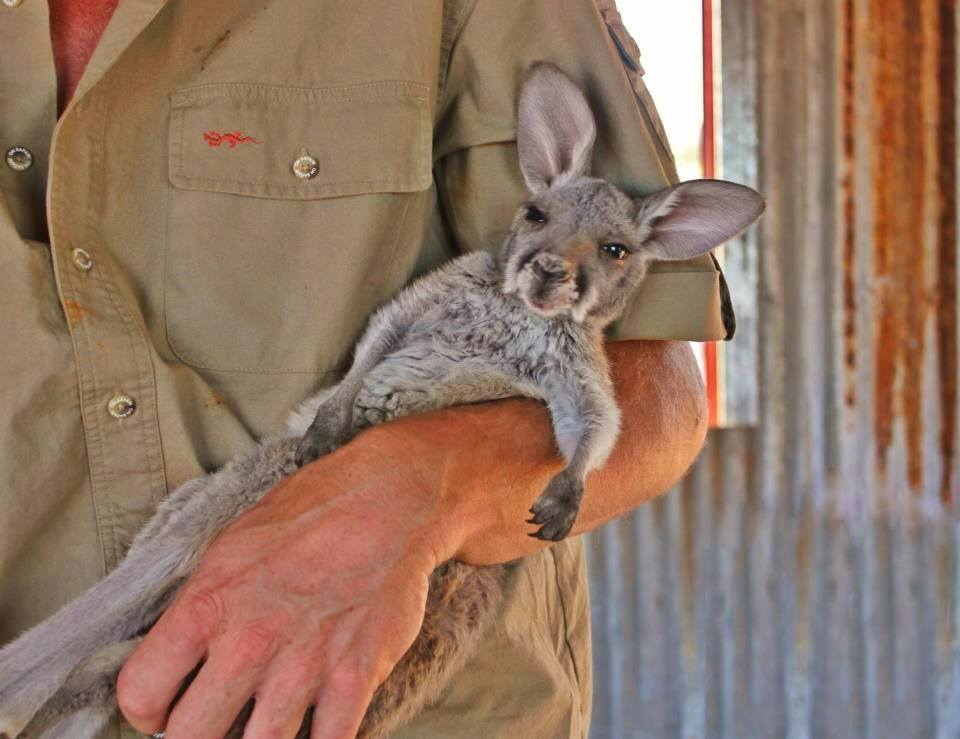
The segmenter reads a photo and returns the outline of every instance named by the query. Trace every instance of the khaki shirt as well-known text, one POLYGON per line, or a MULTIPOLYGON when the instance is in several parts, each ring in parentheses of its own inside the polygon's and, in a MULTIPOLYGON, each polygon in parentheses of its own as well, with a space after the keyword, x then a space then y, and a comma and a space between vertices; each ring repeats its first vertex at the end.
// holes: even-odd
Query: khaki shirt
MULTIPOLYGON (((368 315, 419 273, 464 250, 497 249, 524 191, 515 152, 515 98, 523 73, 534 60, 552 60, 586 86, 599 122, 594 169, 632 192, 651 191, 675 177, 659 121, 643 87, 635 50, 610 0, 376 0, 121 0, 71 103, 58 122, 47 0, 3 0, 0 10, 0 155, 12 147, 26 148, 0 165, 0 640, 8 640, 90 586, 118 563, 135 532, 171 488, 214 468, 281 423, 287 411, 312 390, 339 377, 368 315)), ((512 579, 502 617, 480 652, 435 706, 398 734, 407 737, 583 736, 587 731, 591 697, 588 608, 580 543, 570 541, 523 562, 512 579)), ((625 337, 722 338, 717 272, 706 258, 651 273, 620 331, 625 337)))

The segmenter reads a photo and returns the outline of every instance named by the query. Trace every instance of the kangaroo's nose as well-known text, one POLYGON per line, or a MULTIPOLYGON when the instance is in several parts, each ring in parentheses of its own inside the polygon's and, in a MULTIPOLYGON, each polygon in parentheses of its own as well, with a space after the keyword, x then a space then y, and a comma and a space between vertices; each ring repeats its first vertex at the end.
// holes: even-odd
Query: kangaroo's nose
POLYGON ((549 264, 545 264, 539 260, 533 263, 532 267, 535 274, 541 279, 545 281, 550 280, 557 280, 565 278, 567 274, 566 270, 562 265, 557 263, 549 264))

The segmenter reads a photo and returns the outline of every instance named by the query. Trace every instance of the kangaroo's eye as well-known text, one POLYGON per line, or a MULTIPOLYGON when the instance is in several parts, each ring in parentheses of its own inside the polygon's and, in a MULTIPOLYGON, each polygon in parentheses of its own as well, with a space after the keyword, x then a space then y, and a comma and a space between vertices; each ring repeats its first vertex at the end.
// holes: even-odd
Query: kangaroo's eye
POLYGON ((540 224, 544 224, 548 221, 546 214, 534 205, 527 205, 525 213, 525 218, 528 222, 540 224))
POLYGON ((622 261, 626 259, 629 254, 629 250, 623 244, 617 243, 608 243, 600 245, 600 251, 612 258, 618 261, 622 261))

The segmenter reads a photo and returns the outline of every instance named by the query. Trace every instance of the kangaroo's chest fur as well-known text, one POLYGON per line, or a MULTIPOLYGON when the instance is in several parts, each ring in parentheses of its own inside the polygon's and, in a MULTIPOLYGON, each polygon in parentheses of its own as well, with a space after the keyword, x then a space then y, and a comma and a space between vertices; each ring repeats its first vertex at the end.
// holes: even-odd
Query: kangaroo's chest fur
MULTIPOLYGON (((384 357, 364 378, 354 404, 354 428, 358 430, 398 417, 461 404, 518 396, 546 399, 550 377, 563 371, 564 359, 590 342, 584 340, 588 332, 582 326, 548 320, 529 311, 521 303, 502 294, 501 272, 493 256, 481 252, 455 260, 446 267, 441 291, 434 284, 432 299, 404 329, 399 346, 384 357)), ((317 394, 296 414, 291 431, 301 434, 318 407, 336 389, 326 389, 317 394)), ((415 285, 411 297, 417 299, 415 285)))

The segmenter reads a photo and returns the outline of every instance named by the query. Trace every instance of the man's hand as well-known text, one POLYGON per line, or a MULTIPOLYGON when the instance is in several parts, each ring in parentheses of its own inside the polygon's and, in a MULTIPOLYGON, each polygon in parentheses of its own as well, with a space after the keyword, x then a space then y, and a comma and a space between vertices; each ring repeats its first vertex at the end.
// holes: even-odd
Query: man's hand
MULTIPOLYGON (((316 705, 312 737, 353 737, 373 693, 415 638, 423 619, 428 577, 435 566, 452 557, 477 565, 502 562, 543 549, 547 543, 526 536, 537 527, 524 523, 531 505, 560 468, 547 411, 532 401, 510 400, 451 409, 397 421, 369 430, 343 448, 298 471, 232 525, 210 547, 198 569, 122 670, 117 690, 121 710, 137 729, 153 733, 166 727, 167 739, 221 738, 250 696, 257 700, 245 737, 293 737, 308 706, 316 705), (203 660, 202 670, 168 716, 169 708, 183 680, 203 660)), ((583 532, 660 494, 681 476, 700 449, 705 432, 704 390, 689 347, 669 342, 623 342, 608 346, 624 421, 619 443, 607 465, 589 477, 584 505, 573 533, 583 532)))
POLYGON ((423 618, 429 576, 442 549, 435 492, 405 466, 390 461, 391 456, 402 460, 403 449, 391 440, 390 448, 380 447, 381 439, 375 435, 318 461, 283 482, 212 544, 197 570, 124 667, 117 688, 121 710, 136 728, 149 734, 166 728, 167 739, 217 739, 225 734, 246 702, 256 695, 256 704, 245 737, 294 737, 309 705, 316 705, 312 737, 353 737, 373 693, 416 637, 423 618), (169 708, 184 679, 203 660, 203 668, 168 717, 169 708))

